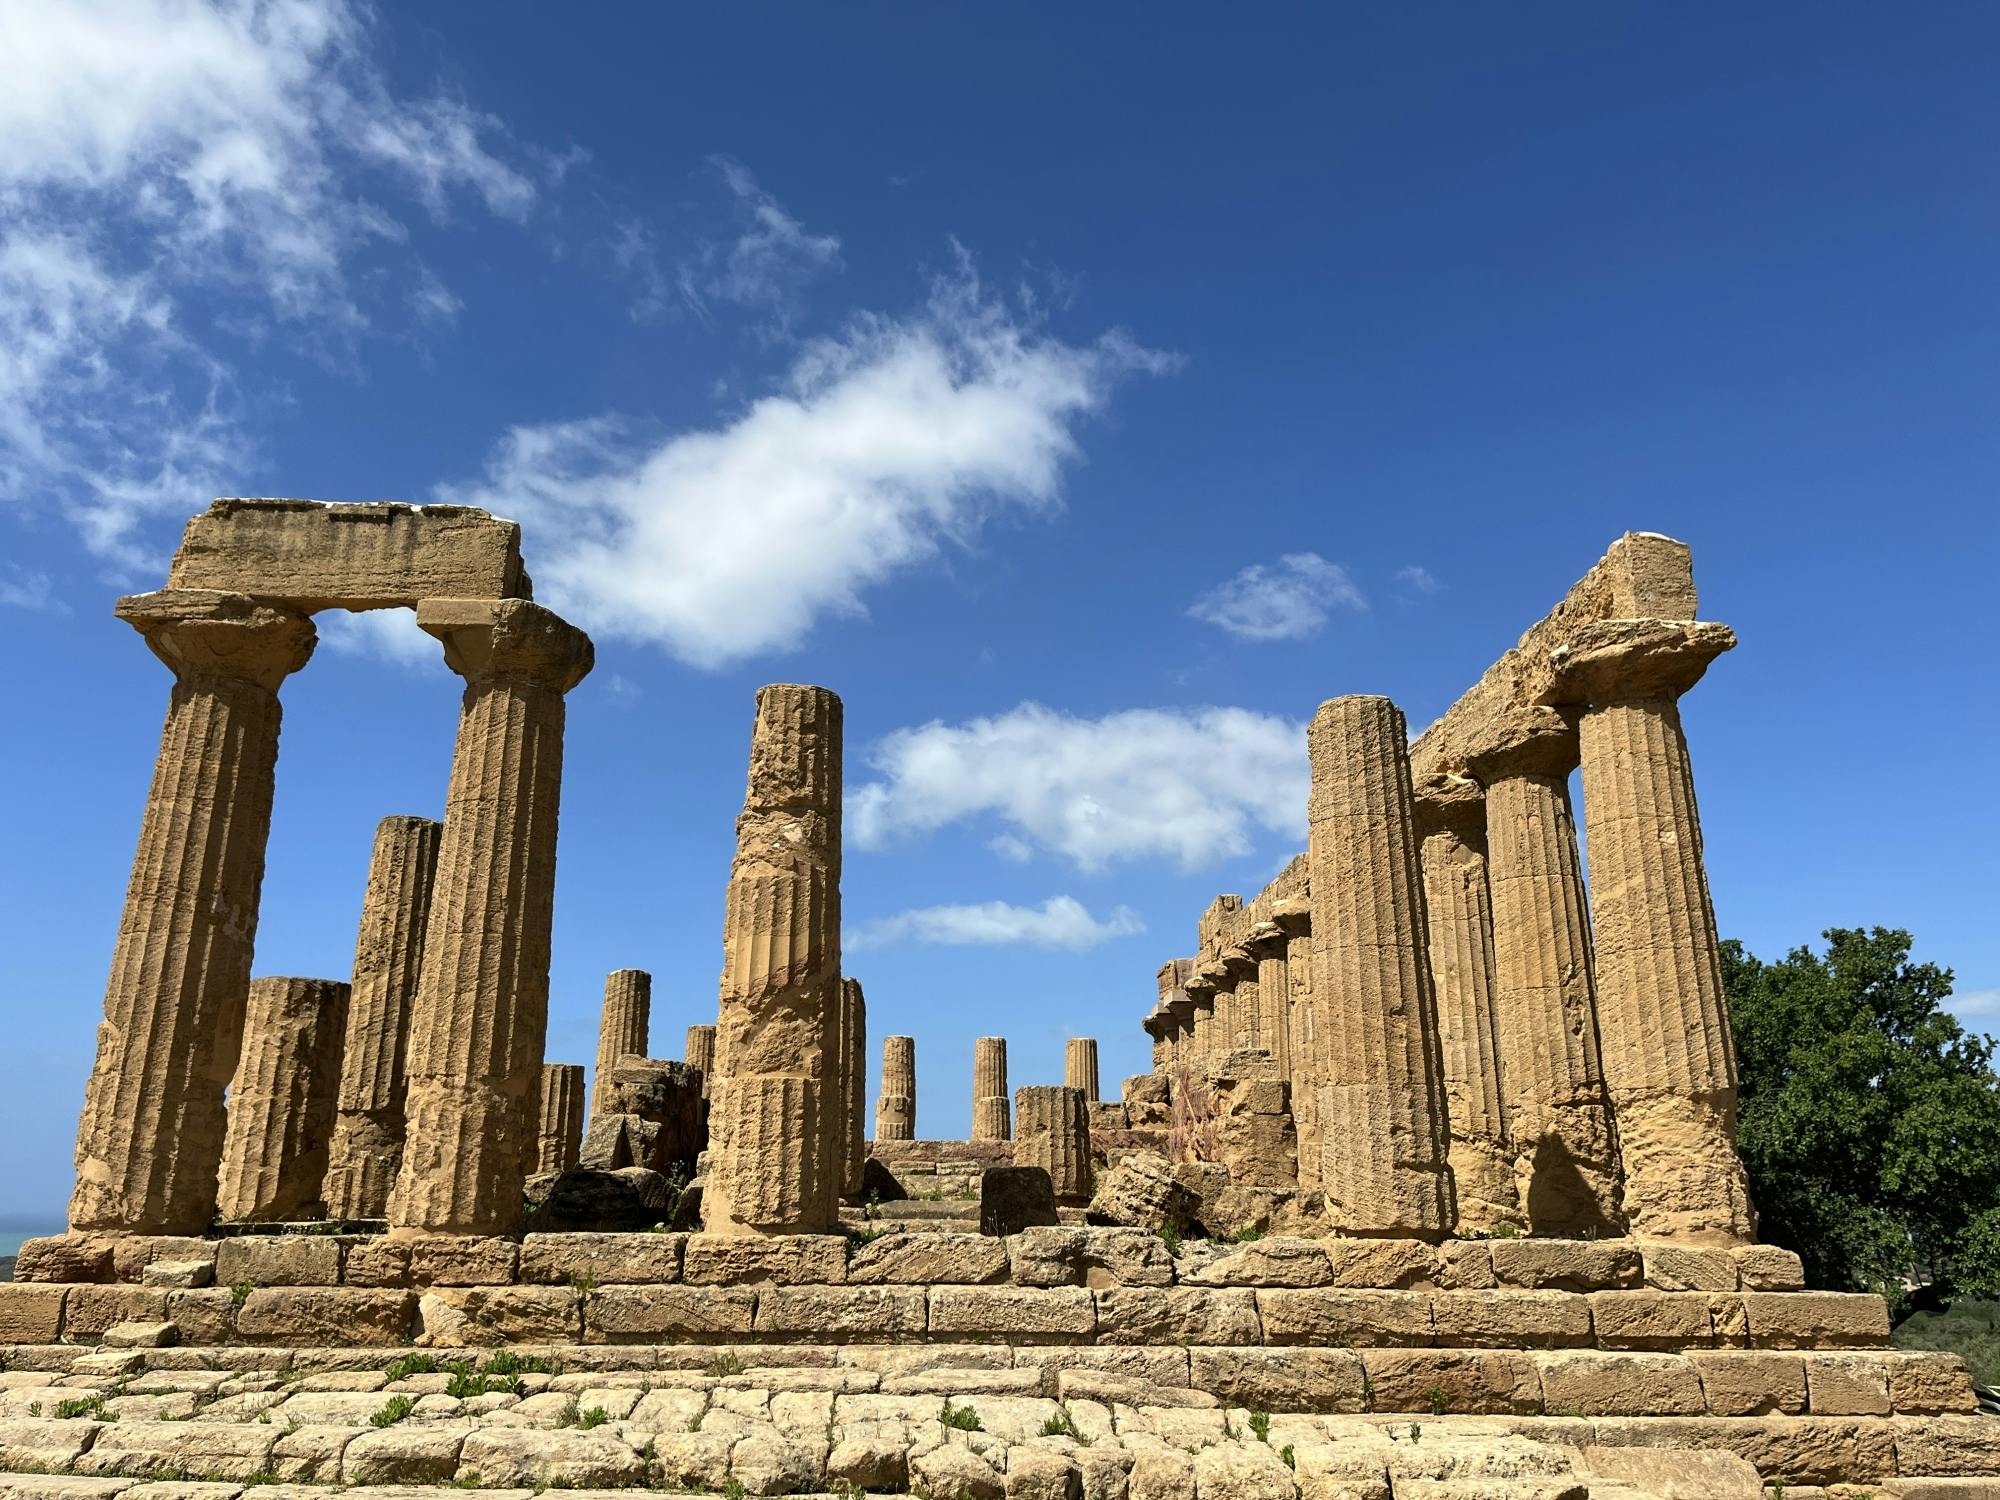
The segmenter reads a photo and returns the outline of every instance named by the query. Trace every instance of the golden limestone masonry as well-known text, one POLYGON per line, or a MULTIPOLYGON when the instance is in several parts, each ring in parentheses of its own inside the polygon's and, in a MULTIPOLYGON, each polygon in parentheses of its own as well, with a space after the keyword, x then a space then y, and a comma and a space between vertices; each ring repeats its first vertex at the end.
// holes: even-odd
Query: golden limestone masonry
MULTIPOLYGON (((0 1497, 230 1500, 264 1483, 392 1500, 451 1485, 525 1500, 546 1488, 742 1495, 897 1493, 969 1500, 1968 1500, 2000 1493, 2000 1434, 1955 1355, 1891 1349, 1882 1298, 1807 1289, 1796 1254, 1761 1242, 1735 1142, 1736 1074, 1681 699, 1736 637, 1698 615, 1689 549, 1665 536, 1629 533, 1415 740, 1389 698, 1306 697, 1306 846, 1255 895, 1219 894, 1195 915, 1190 951, 1133 976, 1147 1070, 1105 1089, 1094 1037, 1064 1038, 1060 1081, 1010 1088, 1006 1036, 974 1042, 969 1140, 919 1138, 913 1035, 886 1036, 870 1135, 868 1002, 840 953, 843 703, 823 686, 774 684, 756 693, 715 991, 685 1014, 685 1062, 651 1058, 651 976, 610 969, 594 1068, 545 1057, 566 696, 593 666, 589 638, 534 599, 516 525, 465 507, 222 499, 191 522, 163 589, 116 605, 173 675, 85 1094, 68 1233, 27 1242, 0 1296, 0 1497), (350 976, 251 979, 285 681, 309 663, 321 610, 410 609, 463 682, 455 753, 436 769, 439 821, 386 810, 373 839, 350 976)), ((1054 1071, 1056 1036, 1014 1050, 1054 1071)))

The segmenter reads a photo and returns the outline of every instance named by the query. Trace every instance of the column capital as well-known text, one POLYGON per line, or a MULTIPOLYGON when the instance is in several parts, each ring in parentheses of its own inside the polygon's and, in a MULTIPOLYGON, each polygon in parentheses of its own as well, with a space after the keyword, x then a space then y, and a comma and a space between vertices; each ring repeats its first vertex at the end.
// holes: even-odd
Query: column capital
POLYGON ((1288 938, 1310 936, 1312 924, 1312 904, 1306 896, 1279 897, 1270 907, 1271 920, 1288 938))
POLYGON ((1482 785, 1521 776, 1549 776, 1565 778, 1579 765, 1579 746, 1574 717, 1553 707, 1538 705, 1508 709, 1485 722, 1476 735, 1469 737, 1462 749, 1469 772, 1482 785))
POLYGON ((1204 971, 1197 971, 1185 980, 1182 987, 1190 1000, 1197 1006, 1210 1005, 1219 987, 1215 978, 1204 971))
POLYGON ((1256 978, 1259 960, 1247 942, 1239 942, 1224 950, 1218 961, 1226 977, 1232 982, 1247 978, 1256 978))
POLYGON ((1288 942, 1288 935, 1277 920, 1265 920, 1256 924, 1245 938, 1240 946, 1259 959, 1282 954, 1288 942))
POLYGON ((1737 645, 1733 629, 1715 621, 1603 620, 1583 627, 1551 651, 1548 664, 1551 680, 1541 695, 1548 701, 1598 705, 1676 697, 1695 685, 1713 659, 1737 645))
POLYGON ((115 614, 139 631, 154 654, 181 678, 210 675, 252 683, 275 693, 285 677, 305 666, 316 644, 316 630, 310 617, 282 607, 262 603, 248 595, 211 590, 166 589, 119 599, 115 614))
POLYGON ((589 636, 544 606, 522 599, 425 599, 417 605, 418 626, 443 642, 448 666, 469 680, 508 676, 524 678, 565 694, 580 682, 594 667, 594 648, 589 636))
POLYGON ((1420 837, 1437 832, 1451 832, 1468 842, 1483 842, 1485 825, 1485 793, 1479 783, 1469 777, 1442 773, 1419 780, 1414 787, 1416 823, 1420 837))

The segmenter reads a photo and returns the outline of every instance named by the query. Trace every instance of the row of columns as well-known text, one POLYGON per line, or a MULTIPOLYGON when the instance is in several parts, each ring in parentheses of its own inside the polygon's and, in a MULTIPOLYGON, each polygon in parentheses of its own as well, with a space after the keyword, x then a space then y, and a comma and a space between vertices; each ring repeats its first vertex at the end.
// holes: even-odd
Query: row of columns
MULTIPOLYGON (((217 1215, 226 1131, 224 1098, 241 1055, 282 713, 278 688, 309 659, 316 637, 310 616, 236 593, 166 589, 121 600, 117 609, 175 676, 106 990, 105 1012, 79 1130, 70 1222, 77 1230, 202 1233, 217 1215)), ((397 1229, 489 1233, 512 1224, 524 1175, 536 1158, 565 696, 592 667, 588 637, 531 600, 423 600, 417 623, 442 642, 447 662, 465 681, 443 828, 438 833, 427 910, 406 895, 382 894, 404 924, 422 916, 414 992, 397 963, 377 964, 367 977, 362 1020, 385 1027, 384 1010, 408 1003, 403 1141, 367 1141, 375 1102, 395 1089, 393 1061, 357 1065, 353 1093, 331 1091, 333 1121, 368 1157, 338 1189, 363 1195, 389 1176, 388 1215, 397 1229)))
POLYGON ((1324 703, 1310 725, 1309 902, 1278 902, 1271 921, 1217 961, 1175 960, 1159 972, 1159 1001, 1146 1019, 1158 1066, 1172 1071, 1242 1045, 1270 1049, 1292 1087, 1303 1185, 1323 1190, 1335 1225, 1354 1232, 1432 1234, 1526 1224, 1541 1233, 1593 1236, 1625 1232, 1723 1242, 1751 1237, 1755 1222, 1735 1144, 1735 1066, 1688 755, 1676 702, 1734 637, 1717 624, 1646 620, 1589 624, 1553 655, 1546 702, 1496 717, 1465 750, 1465 772, 1411 785, 1403 717, 1386 698, 1343 698, 1324 703), (1588 896, 1567 783, 1580 767, 1591 874, 1588 896))

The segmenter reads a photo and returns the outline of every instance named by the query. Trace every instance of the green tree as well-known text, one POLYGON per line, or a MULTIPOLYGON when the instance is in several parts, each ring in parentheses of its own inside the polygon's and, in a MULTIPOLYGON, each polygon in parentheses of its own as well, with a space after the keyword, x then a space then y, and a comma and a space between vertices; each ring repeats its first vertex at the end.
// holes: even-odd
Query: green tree
POLYGON ((1778 962, 1763 963, 1732 939, 1721 946, 1740 1071, 1739 1144, 1761 1218, 1760 1235, 1798 1251, 1814 1286, 1881 1292, 1899 1314, 1913 1304, 1905 1280, 1932 1288, 1925 1300, 2000 1295, 2000 1080, 1993 1071, 1994 1039, 1966 1032, 1940 1005, 1953 989, 1950 970, 1909 961, 1910 935, 1902 930, 1828 929, 1824 955, 1800 946, 1778 962))

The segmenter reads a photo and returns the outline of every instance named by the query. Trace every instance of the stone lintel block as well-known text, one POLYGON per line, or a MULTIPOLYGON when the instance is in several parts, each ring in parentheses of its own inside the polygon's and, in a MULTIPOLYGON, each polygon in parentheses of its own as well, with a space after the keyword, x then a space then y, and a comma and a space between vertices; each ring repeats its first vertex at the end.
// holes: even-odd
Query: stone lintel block
POLYGON ((215 1278, 218 1285, 233 1287, 248 1283, 257 1287, 335 1286, 341 1281, 342 1246, 338 1238, 322 1235, 253 1234, 228 1237, 218 1244, 215 1278))
POLYGON ((1596 1344, 1603 1349, 1670 1350, 1709 1346, 1713 1341, 1710 1295, 1704 1292, 1655 1292, 1648 1290, 1618 1290, 1587 1293, 1596 1344))
POLYGON ((519 1276, 523 1282, 555 1285, 572 1284, 646 1284, 679 1282, 682 1275, 686 1233, 629 1233, 527 1234, 521 1245, 519 1276))
POLYGON ((1969 1413, 1977 1408, 1977 1400, 1964 1360, 1956 1354, 1915 1351, 1895 1351, 1882 1357, 1888 1364, 1890 1401, 1897 1414, 1930 1414, 1969 1413))
MULTIPOLYGON (((1976 1476, 1987 1480, 2000 1471, 2000 1423, 1989 1417, 1944 1415, 1927 1417, 1896 1417, 1888 1424, 1894 1435, 1895 1464, 1901 1474, 1943 1478, 1976 1476)), ((1963 1489, 1953 1492, 1930 1492, 1936 1494, 1952 1493, 1975 1500, 1975 1491, 1963 1489)), ((1914 1496, 1924 1492, 1899 1486, 1899 1494, 1914 1496)))
POLYGON ((1750 1343, 1757 1348, 1861 1348, 1887 1345, 1890 1331, 1886 1303, 1877 1295, 1827 1292, 1746 1292, 1740 1297, 1747 1315, 1750 1343))
POLYGON ((1229 1346, 1257 1346, 1264 1342, 1254 1289, 1242 1288, 1173 1287, 1167 1288, 1124 1287, 1095 1290, 1097 1343, 1103 1344, 1165 1344, 1201 1342, 1229 1346))
POLYGON ((416 1296, 408 1290, 305 1286, 275 1286, 252 1288, 236 1312, 236 1335, 246 1344, 347 1347, 401 1344, 408 1336, 415 1309, 416 1296))
POLYGON ((761 1335, 785 1338, 808 1338, 820 1342, 885 1339, 923 1338, 928 1328, 927 1294, 924 1286, 869 1286, 782 1286, 760 1290, 752 1330, 761 1335))
POLYGON ((58 1284, 11 1283, 0 1283, 0 1345, 52 1344, 59 1336, 65 1299, 70 1287, 58 1284))
POLYGON ((1488 1246, 1495 1275, 1501 1286, 1587 1291, 1643 1284, 1643 1260, 1637 1247, 1630 1241, 1598 1241, 1521 1238, 1491 1241, 1488 1246))
POLYGON ((1730 1248, 1729 1253, 1736 1264, 1743 1289, 1751 1291, 1794 1291, 1804 1289, 1805 1283, 1801 1258, 1794 1252, 1775 1245, 1753 1244, 1730 1248))
POLYGON ((1357 1413, 1367 1409, 1363 1359, 1350 1349, 1207 1347, 1190 1348, 1189 1384, 1195 1389, 1218 1397, 1229 1407, 1282 1412, 1357 1413))
POLYGON ((1366 1373, 1370 1411, 1437 1414, 1440 1406, 1449 1414, 1539 1414, 1542 1409, 1542 1384, 1533 1357, 1523 1351, 1453 1349, 1364 1349, 1358 1353, 1366 1373))
POLYGON ((1257 1289, 1255 1296, 1266 1344, 1342 1345, 1356 1347, 1426 1347, 1433 1343, 1432 1297, 1424 1293, 1338 1289, 1257 1289))
POLYGON ((1815 1351, 1802 1355, 1807 1380, 1808 1408, 1814 1415, 1849 1416, 1887 1416, 1891 1411, 1888 1364, 1879 1354, 1815 1351))
POLYGON ((157 1322, 165 1319, 168 1293, 162 1289, 116 1285, 72 1285, 64 1305, 62 1329, 63 1341, 73 1344, 96 1344, 101 1342, 106 1331, 115 1324, 134 1321, 157 1322))
POLYGON ((748 1288, 705 1286, 604 1286, 591 1291, 584 1302, 584 1338, 591 1343, 673 1343, 751 1334, 758 1293, 748 1288))
POLYGON ((495 1237, 429 1234, 414 1236, 405 1241, 409 1251, 409 1276, 414 1285, 512 1285, 518 1273, 519 1246, 511 1240, 495 1237))
POLYGON ((845 1281, 848 1243, 843 1235, 788 1235, 771 1237, 695 1234, 688 1236, 684 1249, 683 1278, 689 1284, 718 1285, 821 1285, 845 1281))
POLYGON ((1030 1288, 973 1286, 969 1287, 933 1287, 929 1293, 929 1330, 934 1335, 970 1337, 994 1337, 1023 1342, 1088 1338, 1096 1332, 1096 1313, 1091 1291, 1081 1287, 1030 1288))
POLYGON ((1806 1410, 1807 1392, 1803 1357, 1799 1354, 1774 1351, 1725 1350, 1694 1350, 1687 1355, 1700 1378, 1708 1411, 1715 1416, 1751 1416, 1777 1413, 1798 1414, 1806 1410))
POLYGON ((116 1279, 111 1242, 106 1238, 86 1234, 67 1233, 24 1240, 18 1252, 13 1277, 18 1282, 71 1283, 108 1282, 116 1279))
POLYGON ((1008 1242, 985 1236, 966 1233, 901 1233, 887 1235, 855 1250, 850 1255, 845 1279, 851 1284, 988 1284, 1006 1280, 1009 1272, 1008 1242))
POLYGON ((1645 1241, 1639 1244, 1644 1267, 1645 1285, 1664 1291, 1736 1291, 1740 1283, 1737 1257, 1730 1249, 1680 1245, 1667 1242, 1645 1241))
POLYGON ((1441 1275, 1438 1247, 1412 1239, 1351 1238, 1326 1240, 1322 1243, 1330 1265, 1333 1286, 1379 1289, 1429 1288, 1438 1284, 1441 1275))
POLYGON ((393 503, 330 504, 307 500, 224 497, 189 521, 169 572, 169 588, 235 591, 290 605, 304 612, 336 607, 355 609, 409 607, 429 597, 529 597, 529 581, 521 563, 519 525, 471 507, 393 503))
POLYGON ((1438 1347, 1531 1348, 1589 1347, 1592 1337, 1589 1299, 1582 1294, 1556 1291, 1494 1290, 1437 1293, 1430 1299, 1438 1347))
POLYGON ((1694 1365, 1683 1357, 1667 1354, 1573 1351, 1534 1354, 1541 1377, 1545 1409, 1557 1415, 1608 1416, 1698 1416, 1706 1412, 1701 1384, 1694 1365))

